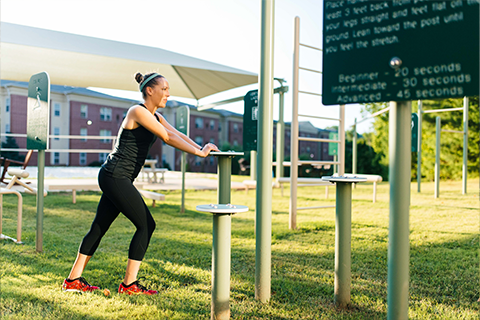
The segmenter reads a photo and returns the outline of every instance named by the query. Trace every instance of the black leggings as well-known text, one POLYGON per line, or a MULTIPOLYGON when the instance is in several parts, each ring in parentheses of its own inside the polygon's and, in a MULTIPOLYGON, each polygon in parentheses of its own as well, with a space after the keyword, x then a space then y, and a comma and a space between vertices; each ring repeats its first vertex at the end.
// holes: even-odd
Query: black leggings
POLYGON ((92 256, 96 250, 102 238, 121 211, 134 225, 137 229, 130 244, 129 253, 129 259, 140 261, 143 259, 151 238, 156 226, 155 222, 149 210, 138 191, 133 185, 132 181, 128 178, 122 179, 114 178, 110 176, 101 167, 98 178, 99 185, 103 193, 97 208, 97 212, 90 229, 84 238, 78 251, 82 254, 92 256))

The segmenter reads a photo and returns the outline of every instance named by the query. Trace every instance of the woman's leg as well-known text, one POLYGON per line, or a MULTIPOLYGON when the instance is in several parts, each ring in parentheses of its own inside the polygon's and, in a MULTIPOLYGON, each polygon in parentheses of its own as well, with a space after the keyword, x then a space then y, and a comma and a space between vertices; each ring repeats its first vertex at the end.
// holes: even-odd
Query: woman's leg
POLYGON ((142 261, 128 259, 126 271, 125 276, 123 282, 126 286, 132 283, 137 280, 137 277, 140 265, 142 261))
POLYGON ((79 252, 69 275, 68 278, 72 280, 80 277, 82 274, 88 262, 92 256, 89 256, 82 254, 79 252))
POLYGON ((142 261, 149 244, 152 235, 156 226, 155 222, 149 210, 139 192, 129 179, 115 179, 115 184, 109 187, 108 197, 123 214, 134 224, 137 229, 130 244, 128 258, 131 260, 142 261))

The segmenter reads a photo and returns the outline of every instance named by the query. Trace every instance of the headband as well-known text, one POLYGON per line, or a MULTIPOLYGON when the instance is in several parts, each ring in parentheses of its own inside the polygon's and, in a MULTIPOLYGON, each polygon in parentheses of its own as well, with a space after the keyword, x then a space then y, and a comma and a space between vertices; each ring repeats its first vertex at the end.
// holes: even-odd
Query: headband
POLYGON ((142 91, 144 87, 149 81, 158 76, 161 76, 157 73, 155 73, 153 74, 142 82, 139 87, 141 92, 142 92, 142 91))

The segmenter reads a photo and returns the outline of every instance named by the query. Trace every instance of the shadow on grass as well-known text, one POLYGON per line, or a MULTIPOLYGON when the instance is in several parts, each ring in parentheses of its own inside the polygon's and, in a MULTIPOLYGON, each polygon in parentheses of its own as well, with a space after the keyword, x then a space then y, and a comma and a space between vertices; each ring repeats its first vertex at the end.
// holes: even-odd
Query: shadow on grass
MULTIPOLYGON (((291 319, 294 314, 312 318, 321 313, 329 314, 334 319, 382 319, 386 317, 387 242, 388 228, 372 224, 352 223, 352 307, 344 311, 336 310, 333 304, 334 236, 335 225, 331 222, 317 222, 294 231, 274 231, 272 235, 275 244, 272 248, 272 300, 267 306, 254 302, 255 274, 255 250, 252 245, 254 237, 252 219, 234 216, 236 228, 232 228, 232 242, 243 240, 232 246, 232 304, 237 319, 291 319)), ((456 233, 449 241, 420 244, 412 243, 410 251, 410 291, 411 307, 423 301, 429 301, 434 304, 441 304, 454 311, 473 311, 477 309, 475 302, 478 297, 478 235, 456 233)), ((186 266, 194 270, 211 271, 211 247, 212 215, 189 210, 182 214, 178 214, 178 205, 162 204, 161 208, 152 209, 152 214, 159 223, 145 261, 149 272, 156 272, 162 276, 156 280, 161 287, 186 287, 209 282, 194 272, 166 267, 165 260, 175 266, 186 266), (163 259, 159 263, 154 259, 163 259)), ((52 216, 47 213, 44 232, 44 254, 34 254, 31 242, 22 247, 2 242, 2 261, 9 265, 21 267, 25 274, 52 274, 59 278, 63 278, 71 266, 79 243, 86 232, 75 229, 65 234, 63 230, 71 224, 71 216, 52 216), (66 234, 71 239, 63 240, 66 234)), ((88 268, 93 280, 113 286, 114 281, 104 279, 121 276, 126 262, 126 252, 119 250, 116 236, 124 243, 128 244, 135 229, 127 219, 118 219, 100 245, 99 256, 94 258, 88 268)), ((201 310, 197 302, 187 300, 175 309, 196 316, 201 310)), ((33 301, 38 298, 30 293, 6 295, 2 294, 2 299, 33 301)), ((98 199, 83 203, 81 207, 90 212, 96 207, 98 199)), ((12 275, 15 271, 3 270, 2 275, 12 275)), ((62 198, 57 204, 61 205, 66 200, 62 198)), ((147 304, 156 304, 153 300, 147 304)))
POLYGON ((107 319, 104 317, 92 316, 85 313, 79 312, 70 307, 66 307, 57 301, 49 299, 41 298, 36 295, 25 292, 20 293, 6 292, 2 289, 2 305, 1 316, 6 318, 25 319, 33 318, 38 319, 68 319, 74 319, 84 320, 82 319, 91 320, 102 320, 107 319), (23 306, 30 304, 27 312, 24 308, 15 307, 20 301, 23 306), (30 310, 35 311, 30 314, 28 313, 30 310))

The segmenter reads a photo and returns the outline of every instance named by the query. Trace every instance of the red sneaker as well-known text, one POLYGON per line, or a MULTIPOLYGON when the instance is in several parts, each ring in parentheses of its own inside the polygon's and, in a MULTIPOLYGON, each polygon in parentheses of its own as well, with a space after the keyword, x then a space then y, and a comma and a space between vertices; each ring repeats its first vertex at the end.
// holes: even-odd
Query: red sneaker
POLYGON ((80 277, 73 280, 65 279, 62 286, 62 290, 66 292, 91 292, 95 290, 99 289, 99 287, 90 285, 83 277, 80 277))
POLYGON ((118 292, 118 293, 122 294, 133 295, 142 295, 140 294, 151 295, 158 294, 158 291, 154 290, 147 289, 147 288, 139 283, 139 280, 137 280, 128 286, 126 285, 122 282, 119 287, 118 292))

